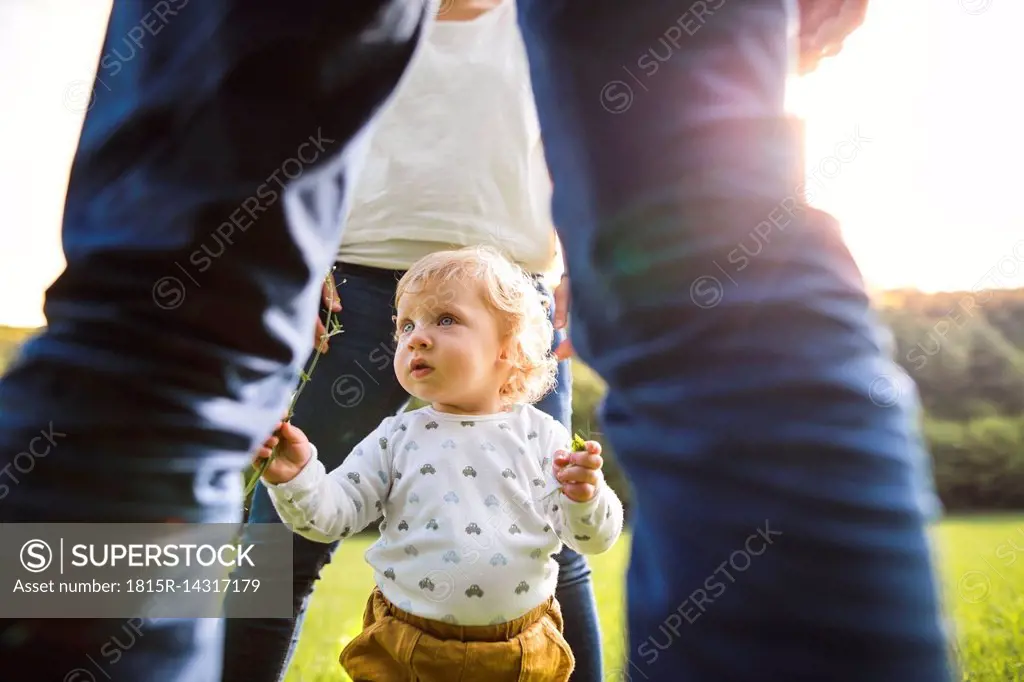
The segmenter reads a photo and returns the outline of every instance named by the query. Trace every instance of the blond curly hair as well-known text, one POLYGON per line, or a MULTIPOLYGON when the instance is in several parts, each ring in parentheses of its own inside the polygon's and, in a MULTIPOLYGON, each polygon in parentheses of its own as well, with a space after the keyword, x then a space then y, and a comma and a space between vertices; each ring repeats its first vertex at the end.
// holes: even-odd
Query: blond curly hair
POLYGON ((434 252, 417 261, 402 277, 397 285, 395 303, 396 308, 404 295, 439 289, 448 284, 458 286, 472 281, 481 282, 485 303, 496 316, 501 342, 507 345, 512 371, 508 380, 499 392, 502 402, 507 405, 537 402, 553 388, 556 381, 558 362, 551 350, 554 331, 541 295, 528 274, 491 246, 472 246, 458 249, 434 252))

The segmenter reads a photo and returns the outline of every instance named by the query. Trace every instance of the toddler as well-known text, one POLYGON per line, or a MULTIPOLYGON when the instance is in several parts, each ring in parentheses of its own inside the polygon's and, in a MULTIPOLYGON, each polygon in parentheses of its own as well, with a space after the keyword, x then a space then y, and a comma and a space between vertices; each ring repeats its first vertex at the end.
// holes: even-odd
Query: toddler
POLYGON ((491 248, 473 247, 429 254, 408 270, 397 285, 395 373, 403 388, 430 405, 386 419, 330 474, 318 459, 316 447, 294 426, 282 422, 253 459, 257 468, 276 445, 280 450, 262 477, 280 517, 295 533, 325 544, 351 536, 382 516, 379 540, 365 553, 377 582, 365 608, 362 632, 344 648, 339 661, 354 680, 410 680, 565 681, 574 668, 574 657, 562 635, 561 614, 554 595, 558 565, 552 557, 565 544, 584 554, 607 551, 621 535, 623 505, 603 479, 599 444, 588 440, 585 451, 570 452, 571 436, 561 424, 531 405, 553 387, 556 361, 551 355, 552 329, 535 286, 523 272, 491 248))

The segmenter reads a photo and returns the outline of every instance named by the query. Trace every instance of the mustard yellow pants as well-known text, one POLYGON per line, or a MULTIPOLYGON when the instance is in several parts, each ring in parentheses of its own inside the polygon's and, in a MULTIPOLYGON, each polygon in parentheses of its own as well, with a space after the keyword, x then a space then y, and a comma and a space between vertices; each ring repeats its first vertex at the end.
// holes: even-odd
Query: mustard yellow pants
POLYGON ((562 634, 563 623, 559 605, 554 596, 518 619, 494 626, 459 626, 415 616, 395 607, 376 587, 368 600, 364 613, 362 632, 347 645, 340 655, 340 662, 354 682, 566 682, 575 666, 575 659, 562 634))

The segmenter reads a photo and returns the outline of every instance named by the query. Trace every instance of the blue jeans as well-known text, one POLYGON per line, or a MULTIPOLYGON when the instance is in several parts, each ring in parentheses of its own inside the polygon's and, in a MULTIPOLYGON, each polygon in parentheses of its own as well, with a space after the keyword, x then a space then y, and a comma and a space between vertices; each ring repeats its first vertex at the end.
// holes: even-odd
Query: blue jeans
MULTIPOLYGON (((629 663, 623 673, 635 679, 725 682, 770 679, 893 682, 947 682, 952 676, 926 528, 935 509, 917 424, 918 398, 887 355, 858 270, 831 218, 802 204, 801 136, 783 112, 792 0, 706 0, 702 3, 518 0, 518 8, 554 190, 553 211, 573 279, 572 331, 580 356, 609 382, 605 428, 635 491, 633 546, 628 578, 629 663)), ((341 222, 373 122, 407 67, 429 18, 415 0, 307 0, 286 4, 224 0, 156 3, 178 13, 158 26, 145 3, 114 0, 103 55, 147 27, 145 47, 115 64, 100 58, 103 81, 84 123, 66 197, 63 238, 67 267, 47 293, 47 332, 31 342, 0 384, 0 521, 240 520, 241 471, 282 412, 311 346, 320 285, 341 239, 341 222), (28 471, 5 468, 50 423, 68 437, 28 471)), ((222 631, 215 621, 155 622, 109 674, 119 680, 214 682, 220 677, 222 631)), ((41 680, 62 679, 104 643, 118 623, 85 620, 0 622, 0 660, 15 661, 41 680)))
MULTIPOLYGON (((394 297, 400 271, 339 264, 335 274, 343 310, 337 315, 345 333, 334 338, 330 350, 318 360, 317 368, 296 407, 293 423, 317 444, 328 470, 338 467, 351 450, 386 417, 403 410, 409 398, 394 374, 394 297)), ((227 619, 226 624, 223 682, 273 682, 283 679, 299 639, 309 598, 323 566, 330 561, 338 543, 327 545, 296 536, 293 543, 295 617, 291 619, 227 619)), ((578 662, 572 680, 603 682, 601 635, 587 558, 566 547, 555 556, 560 568, 556 593, 562 608, 566 638, 578 662)), ((572 379, 570 360, 559 362, 557 387, 536 405, 571 429, 572 379)), ((281 523, 262 482, 255 488, 248 518, 249 523, 281 523)), ((555 300, 548 289, 538 285, 550 306, 549 315, 553 317, 555 300)), ((558 330, 554 342, 556 347, 565 337, 565 330, 558 330)), ((252 596, 239 593, 240 600, 252 596)))

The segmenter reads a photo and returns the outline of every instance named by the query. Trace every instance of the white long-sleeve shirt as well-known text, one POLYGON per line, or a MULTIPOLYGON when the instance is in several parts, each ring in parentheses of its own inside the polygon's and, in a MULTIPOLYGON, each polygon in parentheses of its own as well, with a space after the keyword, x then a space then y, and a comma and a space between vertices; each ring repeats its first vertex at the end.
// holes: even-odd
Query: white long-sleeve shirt
POLYGON ((559 422, 532 406, 516 406, 511 412, 481 416, 452 415, 428 407, 387 418, 353 450, 341 466, 328 474, 315 453, 293 481, 267 486, 273 503, 284 523, 299 535, 327 544, 358 532, 383 515, 380 539, 365 553, 382 593, 400 608, 422 617, 464 625, 492 624, 514 619, 542 603, 555 591, 558 566, 552 556, 564 543, 582 554, 598 554, 610 548, 621 534, 624 510, 615 492, 603 482, 590 502, 576 503, 565 496, 553 474, 554 451, 569 448, 571 436, 559 422))
POLYGON ((515 0, 507 0, 469 21, 434 21, 424 28, 425 36, 396 91, 375 122, 362 169, 356 181, 337 257, 343 262, 381 268, 406 269, 422 257, 441 249, 483 244, 495 246, 533 274, 548 274, 553 285, 562 272, 560 249, 551 214, 551 185, 533 94, 529 64, 518 23, 515 0))

